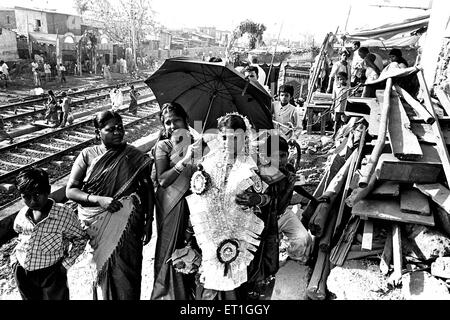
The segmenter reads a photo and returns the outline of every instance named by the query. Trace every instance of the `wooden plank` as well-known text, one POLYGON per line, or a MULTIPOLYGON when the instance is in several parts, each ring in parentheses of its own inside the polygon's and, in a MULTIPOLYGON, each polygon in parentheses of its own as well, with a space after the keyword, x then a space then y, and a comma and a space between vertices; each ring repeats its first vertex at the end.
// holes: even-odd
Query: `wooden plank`
POLYGON ((306 295, 313 300, 324 300, 327 294, 326 289, 326 281, 330 272, 330 263, 329 254, 319 250, 316 262, 306 291, 306 295))
POLYGON ((392 232, 393 231, 389 230, 386 236, 386 238, 383 252, 380 261, 380 271, 381 271, 383 275, 387 275, 389 273, 391 260, 392 260, 393 251, 392 244, 392 232))
POLYGON ((332 250, 330 254, 329 259, 331 263, 337 266, 342 266, 349 251, 355 235, 358 229, 361 218, 355 215, 351 216, 338 241, 332 250))
MULTIPOLYGON (((447 183, 447 185, 450 185, 450 158, 440 126, 439 121, 435 121, 432 125, 433 131, 436 136, 436 144, 445 175, 447 183)), ((418 77, 421 88, 424 94, 425 105, 428 111, 436 118, 436 114, 432 104, 428 88, 424 77, 423 70, 418 71, 418 77)))
POLYGON ((321 237, 326 229, 326 223, 329 222, 329 218, 330 211, 333 206, 336 199, 338 195, 342 189, 346 180, 350 168, 355 159, 358 155, 358 151, 359 150, 355 149, 352 154, 347 160, 330 182, 322 196, 325 196, 329 198, 329 203, 323 202, 319 203, 308 224, 309 229, 312 234, 317 237, 321 237))
POLYGON ((396 223, 392 225, 392 237, 393 253, 394 271, 390 278, 391 278, 396 285, 401 278, 402 274, 402 254, 401 235, 401 231, 400 226, 396 223))
POLYGON ((347 206, 352 207, 359 201, 369 195, 373 189, 376 183, 377 179, 377 169, 373 175, 372 175, 368 185, 367 186, 363 188, 358 186, 357 188, 353 190, 349 197, 346 198, 345 202, 347 206))
POLYGON ((430 124, 418 123, 411 123, 411 128, 412 132, 417 136, 418 141, 433 144, 437 143, 436 142, 436 136, 435 136, 431 125, 430 124))
POLYGON ((366 220, 364 223, 364 228, 362 240, 361 249, 366 250, 372 250, 373 232, 373 222, 370 220, 366 220))
POLYGON ((432 183, 437 182, 439 175, 442 170, 442 166, 437 156, 436 147, 431 145, 421 144, 424 156, 424 158, 418 161, 406 161, 397 159, 393 154, 384 153, 380 157, 377 169, 378 179, 383 180, 414 183, 414 182, 423 183, 432 183))
POLYGON ((431 197, 431 201, 432 200, 448 213, 450 213, 450 190, 441 184, 437 183, 431 184, 423 184, 415 183, 413 186, 425 195, 431 197))
POLYGON ((385 199, 381 200, 369 199, 362 199, 353 206, 352 210, 352 214, 362 217, 392 221, 398 222, 418 224, 430 226, 434 226, 435 224, 433 216, 424 216, 420 215, 401 212, 399 200, 395 199, 385 199))
MULTIPOLYGON (((436 144, 436 137, 430 124, 416 123, 411 123, 411 128, 414 134, 416 135, 419 142, 423 142, 427 143, 436 144)), ((450 145, 450 127, 448 123, 447 123, 442 124, 441 122, 441 131, 446 145, 450 145)))
POLYGON ((396 90, 396 91, 405 101, 415 112, 418 116, 421 119, 428 124, 432 124, 435 120, 435 119, 421 103, 415 99, 405 90, 398 85, 396 83, 394 86, 396 90))
POLYGON ((391 181, 384 181, 386 182, 382 182, 379 186, 375 187, 371 194, 371 196, 378 197, 387 197, 385 196, 394 197, 398 197, 400 194, 400 188, 399 183, 391 181))
MULTIPOLYGON (((402 160, 420 160, 423 156, 422 151, 416 136, 410 129, 410 122, 397 93, 393 91, 390 97, 390 104, 391 106, 389 116, 388 127, 387 131, 392 149, 393 152, 396 157, 402 160)), ((381 94, 378 98, 382 104, 384 98, 381 94)))
POLYGON ((385 144, 385 140, 387 135, 388 124, 388 120, 389 114, 391 107, 390 99, 392 90, 392 78, 388 78, 386 81, 385 89, 383 93, 383 102, 381 112, 380 124, 377 139, 377 143, 373 149, 368 164, 361 169, 361 178, 359 181, 359 187, 363 188, 367 187, 371 177, 376 167, 383 148, 385 144))
POLYGON ((360 124, 358 128, 361 130, 361 135, 359 141, 358 149, 356 157, 351 159, 352 160, 344 189, 341 199, 339 208, 336 223, 335 222, 334 234, 341 223, 345 204, 345 200, 347 197, 348 192, 350 188, 350 185, 354 175, 356 167, 361 159, 366 137, 367 129, 366 125, 360 124))
POLYGON ((312 134, 313 120, 314 111, 312 107, 307 106, 307 134, 312 134))
POLYGON ((369 119, 369 125, 368 130, 370 135, 375 137, 378 136, 379 127, 380 123, 381 115, 381 107, 377 100, 375 100, 375 102, 370 105, 371 109, 369 119))
POLYGON ((449 238, 450 236, 450 214, 443 209, 438 206, 435 215, 436 213, 436 216, 442 229, 449 238))
POLYGON ((447 94, 441 89, 437 87, 433 89, 438 99, 441 104, 447 115, 448 116, 450 116, 450 100, 447 94))
POLYGON ((414 189, 406 189, 402 190, 400 200, 400 207, 402 212, 417 214, 429 216, 431 213, 428 198, 423 194, 419 191, 414 189))
POLYGON ((349 251, 347 255, 346 260, 350 260, 359 259, 371 256, 376 256, 382 254, 383 250, 384 249, 372 249, 374 250, 366 251, 349 251))

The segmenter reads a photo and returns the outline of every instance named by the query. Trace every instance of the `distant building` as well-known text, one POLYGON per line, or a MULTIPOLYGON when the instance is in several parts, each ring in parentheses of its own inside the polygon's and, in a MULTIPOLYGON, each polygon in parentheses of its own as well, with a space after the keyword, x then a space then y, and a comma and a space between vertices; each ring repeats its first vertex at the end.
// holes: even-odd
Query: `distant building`
POLYGON ((26 35, 30 32, 35 32, 53 34, 63 34, 70 32, 76 35, 81 35, 81 17, 77 15, 65 14, 50 10, 45 10, 34 8, 28 8, 17 6, 10 8, 0 8, 0 26, 16 32, 18 35, 26 35))
POLYGON ((15 60, 19 58, 18 54, 17 45, 16 33, 7 29, 1 28, 0 29, 0 59, 6 61, 15 60))
POLYGON ((231 33, 230 31, 226 31, 216 30, 215 37, 216 43, 220 46, 227 46, 228 43, 231 37, 231 33))
POLYGON ((0 27, 10 30, 16 29, 16 22, 15 13, 14 9, 2 8, 0 6, 0 27))
POLYGON ((170 32, 163 30, 162 29, 159 33, 159 49, 168 50, 170 49, 171 45, 172 38, 172 34, 170 32))
POLYGON ((199 32, 210 36, 216 39, 216 27, 199 27, 198 30, 199 32))

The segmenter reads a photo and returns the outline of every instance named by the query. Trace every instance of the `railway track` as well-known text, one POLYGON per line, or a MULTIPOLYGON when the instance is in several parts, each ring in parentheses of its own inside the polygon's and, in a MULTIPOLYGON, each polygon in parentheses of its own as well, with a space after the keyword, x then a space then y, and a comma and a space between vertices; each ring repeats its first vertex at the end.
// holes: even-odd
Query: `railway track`
MULTIPOLYGON (((44 168, 49 174, 51 183, 65 176, 70 172, 74 159, 82 149, 95 143, 95 134, 91 116, 86 116, 72 125, 50 131, 14 144, 0 148, 0 210, 17 200, 20 196, 13 186, 15 176, 21 171, 27 168, 34 167, 44 168)), ((152 96, 138 100, 139 107, 137 116, 126 113, 128 106, 122 106, 119 110, 122 116, 126 130, 125 141, 131 142, 158 130, 159 126, 156 120, 156 113, 160 110, 153 96, 152 96)))
MULTIPOLYGON (((19 126, 33 123, 38 120, 42 120, 45 113, 45 104, 47 97, 43 98, 5 105, 0 106, 0 114, 2 114, 5 124, 9 125, 10 130, 19 126)), ((95 88, 68 93, 72 97, 72 101, 71 105, 72 109, 75 113, 78 109, 95 108, 99 106, 102 102, 102 100, 109 98, 109 91, 113 86, 103 86, 105 87, 95 88)), ((143 82, 143 80, 133 81, 136 86, 136 91, 147 90, 149 89, 143 82)), ((121 89, 125 96, 130 91, 129 86, 125 89, 121 89)), ((126 87, 129 83, 124 83, 121 87, 126 87)))

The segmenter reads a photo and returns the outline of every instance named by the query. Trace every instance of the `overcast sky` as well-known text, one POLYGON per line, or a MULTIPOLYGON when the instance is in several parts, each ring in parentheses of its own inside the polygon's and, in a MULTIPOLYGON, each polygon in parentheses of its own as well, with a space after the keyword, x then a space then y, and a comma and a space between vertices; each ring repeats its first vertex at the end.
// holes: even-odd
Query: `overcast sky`
MULTIPOLYGON (((427 13, 423 10, 413 9, 381 8, 373 5, 379 5, 419 7, 427 7, 431 0, 276 0, 228 0, 222 1, 200 0, 149 0, 157 14, 156 19, 169 28, 208 26, 214 26, 222 30, 232 30, 242 21, 246 19, 265 24, 267 28, 266 34, 276 38, 281 28, 281 38, 301 39, 301 34, 307 33, 315 35, 316 39, 320 41, 327 32, 334 32, 339 25, 340 32, 344 29, 350 7, 351 9, 347 27, 348 31, 358 28, 371 27, 397 21, 427 13)), ((16 5, 31 3, 34 7, 53 8, 70 12, 74 12, 72 0, 13 0, 16 5)))

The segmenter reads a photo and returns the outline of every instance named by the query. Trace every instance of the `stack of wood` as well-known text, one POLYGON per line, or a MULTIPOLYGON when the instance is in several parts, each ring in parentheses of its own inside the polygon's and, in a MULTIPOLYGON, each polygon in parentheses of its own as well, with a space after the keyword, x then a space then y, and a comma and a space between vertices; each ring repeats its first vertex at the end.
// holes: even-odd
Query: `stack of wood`
POLYGON ((332 104, 332 94, 330 93, 324 93, 317 91, 312 94, 312 102, 316 105, 326 105, 331 106, 332 104))
MULTIPOLYGON (((315 196, 328 200, 315 207, 310 203, 304 211, 302 221, 316 238, 318 244, 316 248, 317 258, 307 292, 309 299, 325 299, 327 295, 326 282, 330 270, 335 266, 341 266, 346 260, 371 257, 380 259, 380 271, 387 276, 390 283, 394 285, 399 284, 404 273, 411 269, 409 263, 417 263, 437 277, 449 279, 450 261, 439 257, 450 256, 450 158, 447 149, 450 139, 445 139, 450 133, 450 100, 444 92, 435 89, 437 99, 432 98, 424 81, 423 74, 420 69, 417 74, 421 85, 423 103, 395 84, 395 79, 387 78, 385 90, 378 90, 376 99, 369 99, 370 115, 360 114, 357 121, 350 122, 351 129, 336 150, 332 161, 315 192, 315 196)), ((353 109, 350 116, 359 116, 353 109)))

